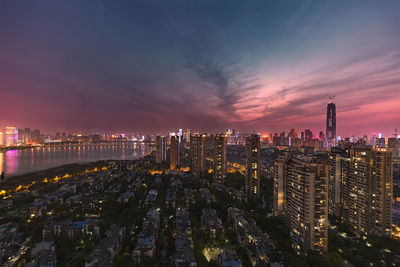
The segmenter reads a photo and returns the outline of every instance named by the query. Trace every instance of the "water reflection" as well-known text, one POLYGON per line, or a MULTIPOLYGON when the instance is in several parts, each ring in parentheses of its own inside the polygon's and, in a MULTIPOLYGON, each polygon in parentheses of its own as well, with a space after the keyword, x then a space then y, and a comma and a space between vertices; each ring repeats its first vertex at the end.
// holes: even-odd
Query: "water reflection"
POLYGON ((15 173, 18 167, 18 154, 19 156, 18 150, 8 150, 6 153, 5 159, 3 165, 5 165, 5 174, 15 173))
POLYGON ((4 155, 3 154, 5 153, 0 153, 0 175, 4 170, 4 166, 3 168, 4 164, 4 159, 3 161, 4 155))
POLYGON ((8 177, 24 173, 40 170, 71 163, 82 162, 88 162, 100 160, 115 159, 134 159, 151 152, 152 148, 149 144, 134 144, 132 145, 109 145, 103 146, 99 145, 93 146, 73 146, 45 147, 22 150, 8 150, 10 151, 0 153, 0 174, 3 170, 8 177))

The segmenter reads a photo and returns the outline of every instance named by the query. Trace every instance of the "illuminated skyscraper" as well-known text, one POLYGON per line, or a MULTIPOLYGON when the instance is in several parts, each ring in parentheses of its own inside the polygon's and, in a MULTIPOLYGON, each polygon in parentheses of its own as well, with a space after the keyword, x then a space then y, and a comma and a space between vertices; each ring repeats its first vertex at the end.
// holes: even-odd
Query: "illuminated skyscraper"
POLYGON ((177 139, 181 137, 175 136, 171 136, 170 143, 170 169, 173 170, 178 166, 179 162, 179 139, 177 139))
POLYGON ((18 139, 18 131, 16 127, 6 127, 5 131, 5 135, 6 139, 5 141, 7 146, 12 146, 17 145, 18 139))
POLYGON ((327 109, 326 128, 326 138, 329 140, 335 140, 336 138, 336 108, 335 103, 332 102, 327 105, 327 109))
POLYGON ((259 196, 260 194, 260 139, 260 135, 253 134, 253 135, 246 137, 246 175, 245 184, 246 194, 249 196, 259 196))
POLYGON ((385 235, 390 236, 392 227, 392 177, 393 173, 392 160, 392 152, 384 148, 372 148, 368 146, 358 146, 354 145, 347 148, 343 164, 342 191, 342 209, 341 213, 342 219, 353 225, 354 229, 361 232, 371 233, 377 235, 385 235))
POLYGON ((161 164, 161 163, 166 161, 166 144, 166 136, 157 136, 156 139, 156 163, 161 164))
POLYGON ((180 142, 182 142, 183 136, 183 129, 178 129, 177 134, 179 143, 180 142))
POLYGON ((190 170, 193 174, 197 176, 201 173, 205 172, 205 143, 206 137, 205 135, 193 134, 190 138, 190 170))
POLYGON ((223 182, 223 181, 226 177, 226 171, 227 165, 226 156, 227 136, 223 134, 219 134, 221 135, 216 135, 214 139, 214 147, 213 151, 214 157, 214 181, 217 182, 223 182))

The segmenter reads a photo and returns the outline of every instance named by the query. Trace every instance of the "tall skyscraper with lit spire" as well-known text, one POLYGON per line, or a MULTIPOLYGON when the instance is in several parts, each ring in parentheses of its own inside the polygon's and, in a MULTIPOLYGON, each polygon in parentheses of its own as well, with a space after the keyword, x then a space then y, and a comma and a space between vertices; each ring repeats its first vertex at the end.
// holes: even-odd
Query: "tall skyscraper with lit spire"
POLYGON ((334 102, 333 103, 333 98, 330 98, 331 101, 330 102, 327 106, 327 110, 326 127, 326 136, 327 140, 332 140, 336 139, 336 106, 334 102))

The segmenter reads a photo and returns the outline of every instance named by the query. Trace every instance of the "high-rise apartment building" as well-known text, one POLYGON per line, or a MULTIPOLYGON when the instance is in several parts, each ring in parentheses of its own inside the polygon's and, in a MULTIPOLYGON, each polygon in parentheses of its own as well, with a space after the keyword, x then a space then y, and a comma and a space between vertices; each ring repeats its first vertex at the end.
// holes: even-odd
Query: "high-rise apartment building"
POLYGON ((166 161, 166 151, 167 147, 166 136, 157 136, 156 139, 156 163, 160 164, 166 161))
POLYGON ((204 135, 194 134, 190 136, 190 170, 193 174, 197 176, 201 173, 205 172, 206 168, 205 167, 205 146, 206 136, 204 135))
POLYGON ((274 211, 276 215, 284 215, 289 227, 293 247, 299 253, 304 253, 311 250, 326 252, 328 245, 328 163, 313 156, 299 155, 295 156, 288 154, 278 159, 275 166, 274 191, 274 211))
POLYGON ((326 128, 326 138, 329 140, 335 140, 336 138, 336 107, 335 103, 332 102, 327 105, 327 109, 326 128))
POLYGON ((179 165, 179 136, 171 136, 170 141, 170 169, 173 170, 179 165))
POLYGON ((261 151, 260 142, 260 136, 254 133, 253 135, 246 137, 246 175, 245 184, 246 194, 249 196, 260 196, 260 149, 261 151))
POLYGON ((356 231, 361 232, 372 233, 378 235, 391 235, 392 213, 391 214, 392 204, 392 174, 393 176, 392 161, 393 159, 391 150, 384 148, 375 148, 367 146, 359 146, 353 145, 346 148, 346 155, 343 161, 342 192, 342 208, 341 215, 342 219, 350 223, 356 231))
POLYGON ((222 181, 226 178, 227 166, 226 152, 227 144, 227 137, 225 134, 215 135, 214 140, 213 156, 214 164, 214 181, 217 182, 224 182, 222 181))
POLYGON ((329 152, 329 166, 328 189, 328 198, 329 214, 340 217, 340 212, 342 197, 342 192, 341 188, 342 184, 342 170, 344 151, 343 149, 338 148, 334 147, 329 152))
POLYGON ((287 158, 283 156, 281 156, 275 161, 274 170, 273 193, 273 205, 274 215, 277 216, 281 216, 284 214, 286 201, 286 173, 287 161, 286 163, 287 158))

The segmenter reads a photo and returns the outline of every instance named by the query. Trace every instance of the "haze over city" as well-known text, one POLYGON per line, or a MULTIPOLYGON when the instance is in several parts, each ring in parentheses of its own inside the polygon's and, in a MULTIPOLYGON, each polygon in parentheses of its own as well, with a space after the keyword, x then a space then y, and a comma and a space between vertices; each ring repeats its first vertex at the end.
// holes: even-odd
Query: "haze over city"
POLYGON ((215 132, 234 127, 242 132, 276 132, 309 129, 316 133, 325 129, 327 95, 336 95, 337 113, 337 135, 346 136, 380 133, 389 138, 399 122, 400 37, 398 33, 400 1, 349 1, 345 3, 336 1, 76 1, 1 1, 0 6, 0 117, 0 127, 12 126, 37 128, 52 133, 58 131, 91 133, 138 132, 166 132, 180 128, 215 132))

